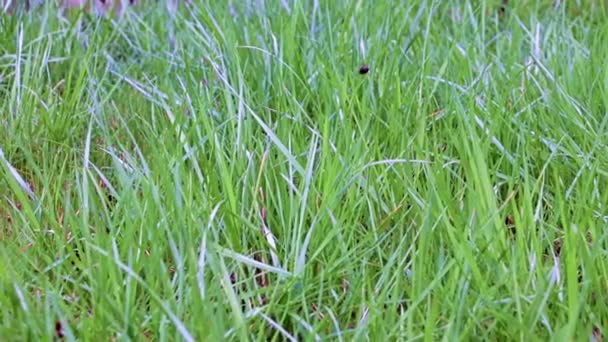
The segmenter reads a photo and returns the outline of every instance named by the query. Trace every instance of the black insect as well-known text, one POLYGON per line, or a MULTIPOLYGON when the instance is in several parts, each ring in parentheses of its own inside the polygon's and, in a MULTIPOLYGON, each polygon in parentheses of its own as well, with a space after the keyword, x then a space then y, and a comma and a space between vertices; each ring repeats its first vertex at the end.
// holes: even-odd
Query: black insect
POLYGON ((368 65, 366 64, 365 64, 361 66, 359 70, 359 74, 366 74, 368 73, 370 69, 368 65))
POLYGON ((59 321, 56 321, 55 324, 55 333, 58 338, 62 339, 66 336, 65 335, 62 325, 63 324, 59 321))
POLYGON ((507 0, 502 0, 500 5, 498 9, 499 13, 499 15, 504 16, 506 12, 508 5, 509 1, 507 0))

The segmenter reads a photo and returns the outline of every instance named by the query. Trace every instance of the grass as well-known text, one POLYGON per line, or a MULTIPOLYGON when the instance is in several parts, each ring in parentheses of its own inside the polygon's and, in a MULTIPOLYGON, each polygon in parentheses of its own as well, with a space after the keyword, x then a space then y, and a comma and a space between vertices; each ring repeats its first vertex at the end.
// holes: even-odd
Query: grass
POLYGON ((0 318, 0 340, 157 340, 161 341, 276 340, 600 340, 608 324, 607 281, 608 163, 608 69, 605 59, 608 30, 606 2, 517 1, 500 8, 502 1, 338 1, 237 2, 203 1, 172 14, 157 5, 137 8, 118 21, 74 11, 61 18, 51 4, 24 14, 0 17, 0 318), (369 64, 369 74, 359 74, 361 65, 369 64))

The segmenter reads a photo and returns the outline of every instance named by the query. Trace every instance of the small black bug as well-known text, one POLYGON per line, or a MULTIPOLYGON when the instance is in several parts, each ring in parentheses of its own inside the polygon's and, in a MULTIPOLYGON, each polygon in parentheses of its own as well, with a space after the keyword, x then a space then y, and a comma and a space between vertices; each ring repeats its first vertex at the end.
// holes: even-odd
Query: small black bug
POLYGON ((363 75, 363 74, 367 74, 368 73, 370 69, 368 65, 366 64, 365 64, 361 66, 359 70, 359 73, 363 75))

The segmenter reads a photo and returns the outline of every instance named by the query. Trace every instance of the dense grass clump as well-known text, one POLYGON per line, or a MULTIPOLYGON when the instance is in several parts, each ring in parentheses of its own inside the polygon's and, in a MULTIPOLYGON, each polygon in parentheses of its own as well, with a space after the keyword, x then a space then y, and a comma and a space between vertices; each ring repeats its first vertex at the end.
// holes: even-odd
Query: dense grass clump
POLYGON ((606 3, 602 1, 373 1, 195 1, 173 13, 153 4, 131 8, 119 19, 72 11, 61 17, 52 3, 0 19, 0 340, 208 340, 551 340, 601 340, 608 325, 608 230, 608 88, 606 3))

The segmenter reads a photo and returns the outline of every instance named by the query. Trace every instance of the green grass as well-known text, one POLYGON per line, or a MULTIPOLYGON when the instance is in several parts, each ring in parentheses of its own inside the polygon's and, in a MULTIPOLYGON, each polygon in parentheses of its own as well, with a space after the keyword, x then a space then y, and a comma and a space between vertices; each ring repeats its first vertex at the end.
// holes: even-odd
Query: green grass
POLYGON ((170 15, 162 6, 139 7, 120 20, 99 19, 76 11, 62 19, 50 5, 24 15, 0 16, 0 341, 53 340, 58 334, 69 340, 217 341, 222 340, 491 340, 588 340, 595 334, 608 334, 608 240, 608 62, 608 6, 601 1, 566 2, 554 8, 555 1, 511 1, 502 15, 497 1, 335 1, 201 2, 170 15), (369 74, 358 74, 362 64, 370 65, 369 74))

